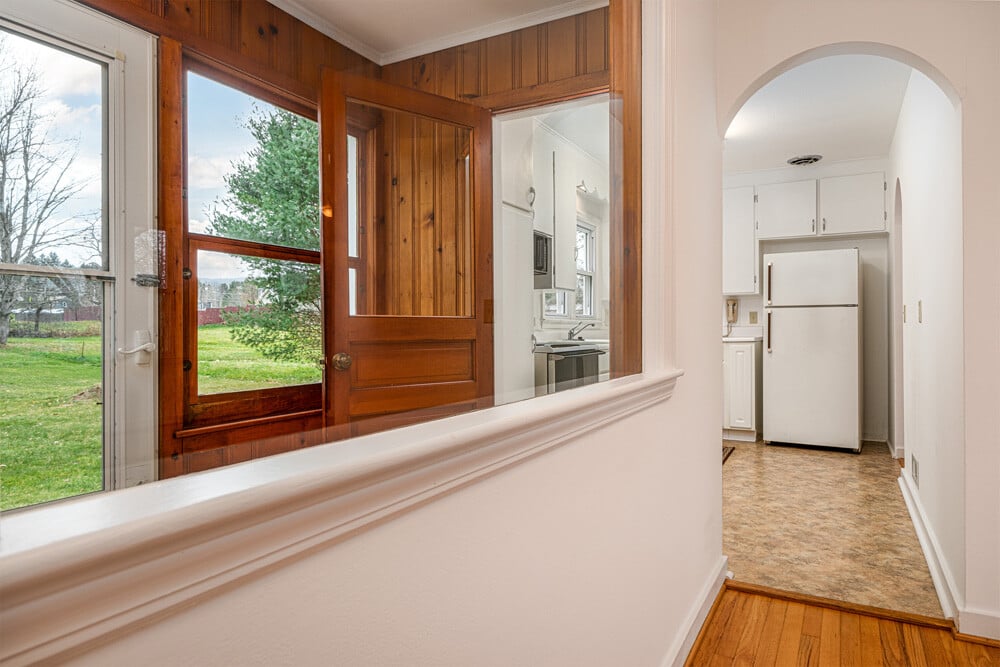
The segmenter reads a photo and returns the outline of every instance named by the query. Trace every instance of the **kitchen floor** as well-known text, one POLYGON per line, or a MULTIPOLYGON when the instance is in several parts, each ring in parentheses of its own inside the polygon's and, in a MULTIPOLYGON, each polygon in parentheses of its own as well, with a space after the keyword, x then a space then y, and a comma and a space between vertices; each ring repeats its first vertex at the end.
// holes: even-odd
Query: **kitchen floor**
POLYGON ((843 601, 942 618, 943 614, 897 481, 899 466, 882 443, 865 443, 861 454, 832 450, 723 441, 736 449, 723 466, 723 549, 736 580, 843 601))

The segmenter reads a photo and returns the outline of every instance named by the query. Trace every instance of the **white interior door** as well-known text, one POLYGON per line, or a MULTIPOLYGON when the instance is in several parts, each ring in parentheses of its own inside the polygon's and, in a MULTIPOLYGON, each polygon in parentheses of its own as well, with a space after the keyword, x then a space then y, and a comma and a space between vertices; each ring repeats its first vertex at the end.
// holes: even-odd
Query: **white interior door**
POLYGON ((815 307, 811 308, 776 308, 767 310, 763 370, 764 440, 854 449, 860 448, 860 342, 857 307, 815 307))

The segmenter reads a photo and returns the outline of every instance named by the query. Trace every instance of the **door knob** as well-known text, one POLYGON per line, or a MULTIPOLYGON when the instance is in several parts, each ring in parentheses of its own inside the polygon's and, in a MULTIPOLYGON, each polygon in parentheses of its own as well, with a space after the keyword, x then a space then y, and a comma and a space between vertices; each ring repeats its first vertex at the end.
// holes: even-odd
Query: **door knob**
POLYGON ((336 354, 332 358, 332 364, 335 370, 342 371, 348 370, 352 364, 352 358, 349 354, 341 352, 336 354))

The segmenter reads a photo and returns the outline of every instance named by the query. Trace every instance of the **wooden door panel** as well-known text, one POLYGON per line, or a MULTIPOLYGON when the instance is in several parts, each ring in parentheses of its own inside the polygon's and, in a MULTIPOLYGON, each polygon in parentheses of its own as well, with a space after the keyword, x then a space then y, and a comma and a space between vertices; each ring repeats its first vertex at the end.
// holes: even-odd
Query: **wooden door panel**
POLYGON ((474 356, 475 342, 471 341, 414 341, 366 342, 352 344, 350 355, 355 360, 351 368, 353 386, 357 388, 383 387, 404 384, 424 384, 432 382, 450 382, 474 379, 475 360, 474 356))
POLYGON ((492 154, 490 113, 471 105, 382 82, 329 71, 324 73, 320 112, 324 250, 325 354, 328 363, 325 401, 328 435, 334 439, 425 421, 492 404, 493 384, 492 265, 492 154), (377 213, 366 221, 370 284, 365 285, 368 307, 351 316, 347 294, 348 167, 374 181, 358 187, 357 197, 370 197, 357 208, 377 213), (348 165, 346 138, 349 124, 363 129, 369 164, 348 165), (331 360, 337 353, 351 356, 350 370, 337 370, 331 360))

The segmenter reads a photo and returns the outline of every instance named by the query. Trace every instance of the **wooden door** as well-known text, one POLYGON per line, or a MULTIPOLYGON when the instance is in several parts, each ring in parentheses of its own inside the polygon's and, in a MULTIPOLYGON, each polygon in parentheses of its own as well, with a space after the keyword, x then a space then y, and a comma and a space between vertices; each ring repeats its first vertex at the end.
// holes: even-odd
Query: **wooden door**
POLYGON ((366 78, 328 71, 324 72, 320 105, 323 264, 325 373, 324 400, 329 439, 340 439, 493 405, 492 240, 492 162, 490 112, 468 104, 366 78))

